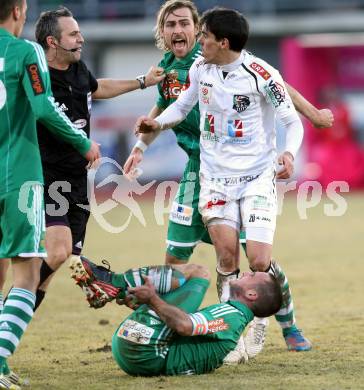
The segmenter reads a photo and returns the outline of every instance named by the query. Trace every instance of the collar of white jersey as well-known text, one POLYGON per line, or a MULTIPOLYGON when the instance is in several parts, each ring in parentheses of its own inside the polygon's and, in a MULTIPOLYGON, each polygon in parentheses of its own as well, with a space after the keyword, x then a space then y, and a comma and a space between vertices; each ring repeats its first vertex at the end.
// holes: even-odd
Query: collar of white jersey
POLYGON ((243 62, 246 54, 245 50, 243 50, 238 58, 234 61, 228 64, 226 64, 218 66, 222 71, 229 72, 233 71, 239 67, 243 62))

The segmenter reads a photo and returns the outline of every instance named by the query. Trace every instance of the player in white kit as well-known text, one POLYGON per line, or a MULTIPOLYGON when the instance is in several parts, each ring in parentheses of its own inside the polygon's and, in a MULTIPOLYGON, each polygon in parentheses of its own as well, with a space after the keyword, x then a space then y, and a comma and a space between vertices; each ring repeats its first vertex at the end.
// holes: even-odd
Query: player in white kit
POLYGON ((229 294, 229 280, 237 276, 239 265, 239 230, 246 229, 247 256, 251 270, 271 272, 278 277, 282 270, 275 261, 271 261, 273 237, 275 232, 277 207, 276 188, 276 178, 286 179, 292 176, 294 158, 300 146, 303 136, 303 126, 288 94, 281 76, 278 71, 265 62, 244 50, 249 33, 248 23, 241 14, 233 10, 216 8, 206 12, 202 18, 202 34, 200 40, 203 57, 198 58, 191 67, 189 75, 189 84, 176 101, 154 120, 144 117, 139 118, 136 127, 136 132, 147 132, 170 128, 184 119, 198 101, 200 112, 200 140, 201 158, 200 179, 201 187, 199 209, 215 247, 217 255, 218 293, 221 301, 227 301, 229 294), (285 152, 277 158, 276 143, 275 118, 279 118, 286 130, 286 143, 285 152), (281 165, 276 176, 276 162, 281 165))

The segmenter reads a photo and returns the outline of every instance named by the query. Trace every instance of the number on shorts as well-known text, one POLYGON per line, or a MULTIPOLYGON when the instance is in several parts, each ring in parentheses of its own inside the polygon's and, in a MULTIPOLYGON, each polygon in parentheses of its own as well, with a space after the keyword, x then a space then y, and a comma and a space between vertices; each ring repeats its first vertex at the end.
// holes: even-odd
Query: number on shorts
MULTIPOLYGON (((4 106, 6 101, 7 95, 4 83, 0 79, 0 111, 4 106)), ((0 58, 0 72, 3 72, 4 70, 4 58, 0 58)))

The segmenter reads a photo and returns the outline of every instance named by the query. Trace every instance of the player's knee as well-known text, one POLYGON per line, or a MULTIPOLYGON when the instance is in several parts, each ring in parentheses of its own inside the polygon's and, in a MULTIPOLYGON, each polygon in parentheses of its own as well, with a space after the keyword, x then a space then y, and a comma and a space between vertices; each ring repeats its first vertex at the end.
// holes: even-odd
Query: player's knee
POLYGON ((183 265, 187 263, 185 262, 189 260, 183 260, 171 255, 167 253, 166 252, 165 260, 165 264, 168 265, 183 265))
POLYGON ((190 264, 191 268, 191 277, 200 278, 205 279, 210 281, 211 277, 211 274, 209 270, 206 266, 194 264, 190 264))
POLYGON ((72 248, 65 244, 63 245, 59 245, 54 247, 49 250, 47 248, 48 258, 47 256, 47 261, 51 267, 51 268, 56 269, 62 265, 72 253, 72 248))
POLYGON ((252 270, 255 271, 266 272, 269 268, 271 259, 269 255, 266 255, 257 253, 249 256, 249 265, 252 270))
POLYGON ((179 264, 186 264, 189 260, 194 250, 194 246, 188 247, 179 247, 171 245, 168 245, 167 248, 166 254, 165 263, 170 265, 179 264))

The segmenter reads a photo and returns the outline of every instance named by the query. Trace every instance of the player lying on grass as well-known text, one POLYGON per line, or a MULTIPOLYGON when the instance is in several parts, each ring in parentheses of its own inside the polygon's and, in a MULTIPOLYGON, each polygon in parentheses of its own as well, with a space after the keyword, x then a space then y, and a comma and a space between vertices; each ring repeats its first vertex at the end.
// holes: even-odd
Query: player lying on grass
POLYGON ((117 364, 129 375, 141 376, 199 374, 210 372, 222 365, 225 359, 236 347, 244 329, 254 316, 265 317, 272 315, 279 310, 282 300, 279 284, 272 275, 262 272, 243 272, 239 278, 230 282, 230 299, 225 303, 217 304, 198 310, 209 285, 210 274, 206 267, 194 264, 154 266, 130 269, 124 273, 117 274, 102 266, 97 266, 85 257, 71 256, 72 276, 83 290, 91 307, 98 308, 115 299, 127 302, 133 301, 140 305, 118 327, 112 338, 112 351, 117 364))

